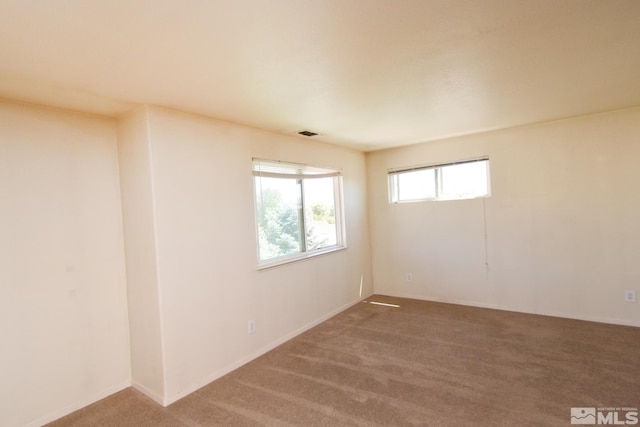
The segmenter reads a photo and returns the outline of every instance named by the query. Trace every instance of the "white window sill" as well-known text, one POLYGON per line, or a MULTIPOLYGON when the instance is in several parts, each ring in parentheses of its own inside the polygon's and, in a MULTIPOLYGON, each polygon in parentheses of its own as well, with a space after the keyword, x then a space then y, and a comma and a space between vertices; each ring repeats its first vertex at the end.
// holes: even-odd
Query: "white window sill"
POLYGON ((296 262, 308 260, 320 256, 348 249, 347 246, 332 246, 330 247, 316 250, 309 252, 276 258, 260 262, 257 269, 259 271, 273 268, 296 262))

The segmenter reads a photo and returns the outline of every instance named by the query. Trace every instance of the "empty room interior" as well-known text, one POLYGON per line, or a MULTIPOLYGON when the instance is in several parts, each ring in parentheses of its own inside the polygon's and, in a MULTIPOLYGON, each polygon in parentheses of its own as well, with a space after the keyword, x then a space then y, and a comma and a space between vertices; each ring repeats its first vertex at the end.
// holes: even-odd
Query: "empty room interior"
POLYGON ((3 341, 0 374, 0 426, 97 425, 501 425, 637 424, 640 396, 640 202, 640 0, 392 0, 37 1, 0 1, 0 315, 3 341))

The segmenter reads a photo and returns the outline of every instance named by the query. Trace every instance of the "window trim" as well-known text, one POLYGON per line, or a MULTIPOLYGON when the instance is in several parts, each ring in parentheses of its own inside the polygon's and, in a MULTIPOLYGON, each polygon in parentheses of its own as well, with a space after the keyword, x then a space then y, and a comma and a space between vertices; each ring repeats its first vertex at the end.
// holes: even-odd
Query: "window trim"
POLYGON ((396 168, 388 169, 387 179, 388 183, 388 199, 390 204, 415 203, 413 202, 434 201, 472 200, 473 199, 491 197, 490 174, 490 160, 488 155, 480 157, 452 162, 396 168), (487 193, 479 196, 457 198, 443 197, 438 196, 443 193, 443 184, 440 171, 443 168, 451 166, 474 163, 478 162, 486 162, 487 193), (398 176, 404 173, 420 171, 422 170, 434 170, 434 178, 435 182, 434 187, 435 193, 435 197, 430 197, 402 200, 399 199, 400 193, 398 176))
POLYGON ((265 270, 280 266, 311 259, 320 256, 344 250, 349 249, 346 244, 341 246, 331 245, 333 246, 313 250, 309 252, 305 252, 273 258, 263 261, 259 261, 259 251, 258 254, 258 262, 257 269, 258 271, 265 270))
MULTIPOLYGON (((257 269, 262 270, 299 261, 305 260, 330 253, 347 249, 344 206, 342 169, 322 167, 299 163, 277 160, 267 160, 253 157, 252 162, 254 198, 253 196, 256 248, 257 269), (257 204, 258 188, 255 177, 291 179, 301 179, 301 202, 304 202, 304 181, 310 179, 333 177, 334 208, 336 232, 336 244, 316 249, 306 250, 306 238, 301 252, 260 260, 260 231, 257 204)), ((306 237, 307 225, 302 213, 302 219, 303 232, 306 237)), ((303 203, 301 212, 305 212, 303 203)))

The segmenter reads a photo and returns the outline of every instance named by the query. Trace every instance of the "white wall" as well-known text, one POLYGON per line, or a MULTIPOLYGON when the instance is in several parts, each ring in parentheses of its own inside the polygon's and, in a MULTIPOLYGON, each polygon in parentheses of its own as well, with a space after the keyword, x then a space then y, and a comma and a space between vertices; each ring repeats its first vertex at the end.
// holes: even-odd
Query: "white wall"
MULTIPOLYGON (((147 118, 153 200, 162 340, 164 359, 164 404, 171 403, 231 370, 372 292, 366 204, 366 171, 364 154, 351 150, 257 130, 196 116, 150 107, 147 118), (343 168, 348 249, 299 262, 261 271, 257 270, 252 173, 251 168, 252 157, 290 161, 343 168), (247 335, 247 323, 252 318, 256 323, 256 334, 247 335)), ((149 164, 142 155, 142 163, 149 164)))
POLYGON ((151 159, 147 108, 143 106, 135 109, 118 122, 118 147, 127 273, 127 285, 129 324, 131 350, 131 372, 132 384, 159 403, 164 403, 164 365, 160 305, 160 297, 157 268, 156 233, 151 159))
POLYGON ((640 108, 480 134, 371 153, 367 156, 374 287, 376 293, 411 297, 640 326, 640 304, 623 303, 623 289, 640 289, 640 168, 640 108), (485 199, 413 203, 390 205, 387 200, 387 168, 455 161, 485 155, 490 156, 492 196, 485 199), (406 273, 413 273, 413 282, 407 284, 406 273))
POLYGON ((0 372, 0 426, 37 425, 50 421, 129 385, 130 372, 124 259, 117 158, 116 121, 9 103, 0 102, 0 325, 2 341, 0 372))

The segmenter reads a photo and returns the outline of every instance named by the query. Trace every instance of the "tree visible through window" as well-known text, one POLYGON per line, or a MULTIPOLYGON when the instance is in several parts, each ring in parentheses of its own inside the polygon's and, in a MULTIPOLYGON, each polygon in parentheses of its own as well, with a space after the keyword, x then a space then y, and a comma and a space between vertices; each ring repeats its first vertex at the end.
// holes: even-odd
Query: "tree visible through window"
POLYGON ((255 192, 259 261, 289 261, 342 246, 343 238, 341 215, 341 181, 340 172, 336 170, 272 161, 254 160, 253 164, 255 192))

